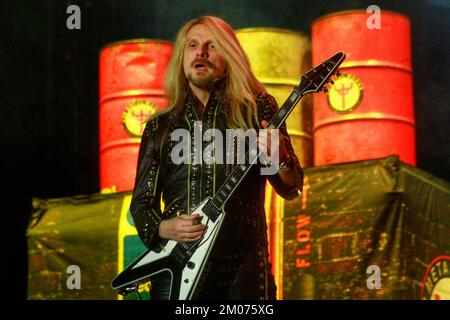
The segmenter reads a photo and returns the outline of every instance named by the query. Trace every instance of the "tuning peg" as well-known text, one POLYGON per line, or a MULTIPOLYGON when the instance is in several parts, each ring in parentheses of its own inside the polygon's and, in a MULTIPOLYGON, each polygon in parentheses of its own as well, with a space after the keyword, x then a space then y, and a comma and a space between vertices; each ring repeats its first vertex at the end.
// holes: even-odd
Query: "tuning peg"
POLYGON ((334 85, 334 81, 331 79, 329 79, 328 82, 332 85, 334 85))
POLYGON ((325 94, 328 93, 328 89, 325 85, 322 90, 325 94))
POLYGON ((335 74, 338 78, 341 74, 340 70, 338 69, 335 73, 335 74))

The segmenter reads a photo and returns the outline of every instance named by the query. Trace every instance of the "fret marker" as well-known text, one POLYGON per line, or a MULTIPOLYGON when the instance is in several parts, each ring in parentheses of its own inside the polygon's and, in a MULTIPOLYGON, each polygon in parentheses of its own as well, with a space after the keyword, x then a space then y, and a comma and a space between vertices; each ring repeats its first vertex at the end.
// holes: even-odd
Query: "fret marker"
POLYGON ((293 102, 295 101, 298 96, 298 95, 295 91, 291 96, 290 101, 293 102))

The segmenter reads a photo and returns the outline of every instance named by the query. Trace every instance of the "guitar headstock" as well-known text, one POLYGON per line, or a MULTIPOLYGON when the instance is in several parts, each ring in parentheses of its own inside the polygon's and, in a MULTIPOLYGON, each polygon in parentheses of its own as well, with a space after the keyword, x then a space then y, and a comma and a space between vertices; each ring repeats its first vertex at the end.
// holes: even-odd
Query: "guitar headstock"
POLYGON ((301 82, 299 86, 300 93, 303 95, 309 93, 322 91, 322 89, 325 93, 329 90, 325 86, 328 82, 333 83, 331 79, 333 75, 339 76, 340 74, 338 68, 345 58, 345 54, 343 52, 339 52, 312 69, 305 73, 301 78, 301 82))

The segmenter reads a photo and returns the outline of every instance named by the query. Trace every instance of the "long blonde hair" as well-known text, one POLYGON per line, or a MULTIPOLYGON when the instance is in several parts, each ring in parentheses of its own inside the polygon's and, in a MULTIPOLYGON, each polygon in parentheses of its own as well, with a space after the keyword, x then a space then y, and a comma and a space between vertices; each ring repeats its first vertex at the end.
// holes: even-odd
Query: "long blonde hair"
POLYGON ((257 109, 257 103, 254 96, 258 92, 266 92, 263 86, 252 73, 248 59, 239 42, 232 27, 226 22, 220 18, 212 16, 204 16, 197 19, 193 19, 185 24, 178 33, 174 47, 173 55, 167 72, 165 85, 166 89, 166 95, 169 100, 169 105, 163 112, 173 112, 178 115, 184 107, 185 93, 188 87, 187 80, 183 70, 183 57, 188 33, 193 26, 200 24, 206 26, 210 31, 215 41, 216 48, 225 60, 227 65, 225 77, 225 97, 228 102, 226 105, 230 109, 225 112, 227 125, 231 128, 241 128, 246 129, 254 127, 254 123, 258 124, 257 109))

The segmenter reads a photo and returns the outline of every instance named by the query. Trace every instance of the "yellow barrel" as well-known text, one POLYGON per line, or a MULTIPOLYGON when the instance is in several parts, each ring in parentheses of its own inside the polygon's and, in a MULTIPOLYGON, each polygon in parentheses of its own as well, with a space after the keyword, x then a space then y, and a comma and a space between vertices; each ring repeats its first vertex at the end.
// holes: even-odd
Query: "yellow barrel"
MULTIPOLYGON (((280 106, 284 103, 295 86, 299 84, 300 76, 311 68, 311 52, 310 39, 304 34, 286 29, 266 28, 249 28, 236 30, 237 36, 250 61, 254 73, 257 78, 265 87, 270 94, 274 96, 280 106)), ((283 299, 283 249, 284 217, 286 212, 295 211, 300 206, 302 200, 298 198, 294 201, 285 202, 281 197, 277 196, 272 187, 268 184, 266 188, 266 200, 265 207, 268 224, 269 252, 278 289, 277 294, 279 299, 283 299)), ((312 115, 312 101, 308 94, 298 104, 286 121, 289 135, 290 135, 294 150, 303 167, 313 166, 312 115)))
MULTIPOLYGON (((253 72, 257 78, 277 101, 280 107, 283 104, 295 86, 299 84, 300 76, 311 67, 311 49, 309 36, 292 30, 273 28, 246 28, 236 30, 237 36, 250 61, 253 72)), ((295 152, 303 167, 313 166, 312 115, 312 103, 307 95, 302 99, 286 121, 295 152)))

